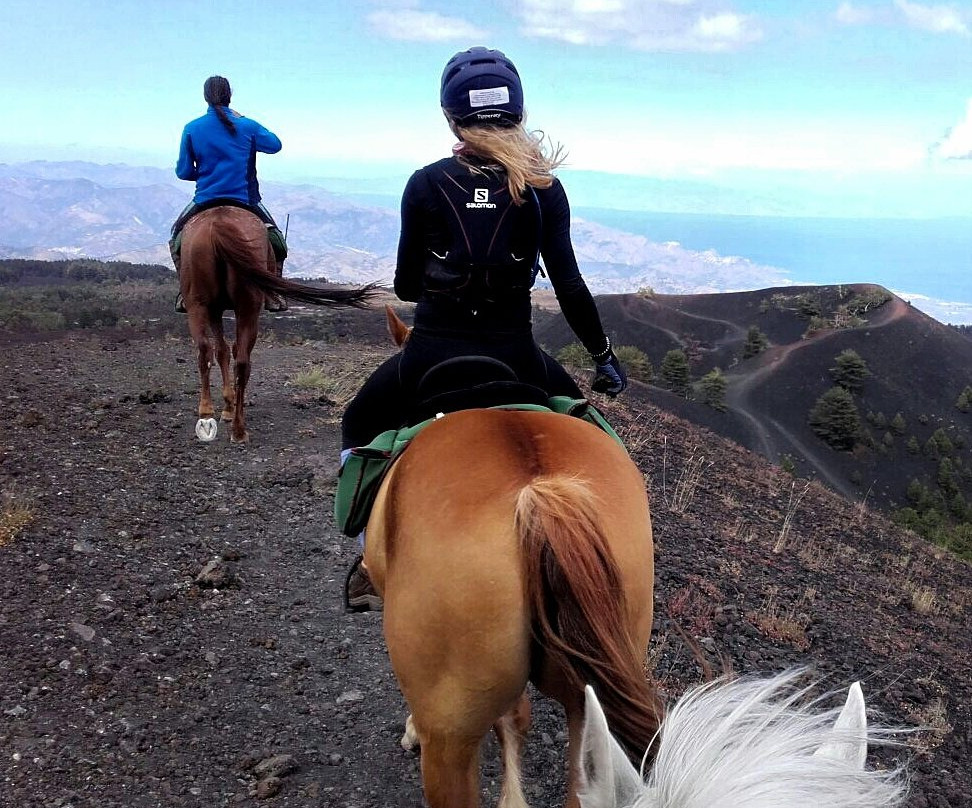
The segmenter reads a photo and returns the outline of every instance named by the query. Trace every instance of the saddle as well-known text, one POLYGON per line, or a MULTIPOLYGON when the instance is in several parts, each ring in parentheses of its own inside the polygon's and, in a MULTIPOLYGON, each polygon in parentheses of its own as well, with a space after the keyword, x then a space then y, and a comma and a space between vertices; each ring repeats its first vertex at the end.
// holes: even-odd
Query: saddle
POLYGON ((288 248, 284 234, 277 226, 266 221, 263 214, 258 207, 235 199, 227 198, 217 198, 200 204, 190 203, 180 215, 173 226, 169 247, 173 260, 181 253, 182 237, 182 231, 188 221, 201 212, 214 207, 238 207, 254 214, 266 224, 268 239, 278 262, 282 262, 288 257, 288 248))
POLYGON ((555 412, 581 418, 600 428, 623 446, 622 441, 601 413, 585 399, 574 399, 567 396, 548 397, 540 388, 519 381, 512 369, 498 360, 481 356, 463 356, 441 362, 425 373, 418 386, 417 404, 413 406, 409 420, 412 426, 384 431, 366 446, 353 448, 339 473, 335 502, 335 519, 342 532, 349 536, 357 536, 364 530, 381 483, 391 466, 407 448, 413 438, 430 423, 447 413, 466 409, 498 408, 555 412))

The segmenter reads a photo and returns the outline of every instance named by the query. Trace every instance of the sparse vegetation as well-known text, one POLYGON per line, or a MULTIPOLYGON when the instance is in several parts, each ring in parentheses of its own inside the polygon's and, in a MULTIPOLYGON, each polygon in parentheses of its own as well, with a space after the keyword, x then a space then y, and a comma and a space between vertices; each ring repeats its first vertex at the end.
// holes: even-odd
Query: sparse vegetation
POLYGON ((26 526, 30 523, 34 516, 34 511, 30 506, 12 499, 7 499, 0 508, 0 548, 10 544, 26 526))
POLYGON ((756 356, 763 352, 769 346, 769 340, 757 326, 753 325, 749 327, 743 349, 742 358, 747 359, 756 356))
POLYGON ((703 403, 720 412, 725 412, 727 408, 725 402, 725 396, 727 388, 727 380, 718 367, 714 369, 701 378, 699 385, 701 389, 703 403))
POLYGON ((853 449, 860 433, 860 416, 852 395, 849 391, 842 387, 833 387, 817 399, 809 414, 808 419, 811 427, 818 436, 834 449, 845 451, 853 449))
MULTIPOLYGON (((830 368, 829 371, 836 384, 851 392, 859 391, 865 379, 872 375, 865 362, 855 350, 845 349, 835 359, 835 366, 830 368)), ((881 418, 885 419, 882 413, 881 418)))
POLYGON ((959 395, 955 403, 955 407, 961 412, 965 413, 972 412, 972 385, 967 385, 959 395))
POLYGON ((673 349, 666 353, 661 364, 661 380, 664 387, 681 396, 687 396, 690 382, 690 372, 688 360, 685 353, 679 349, 673 349))
POLYGON ((810 488, 810 482, 806 481, 802 487, 798 488, 796 479, 791 482, 786 511, 781 529, 773 548, 773 553, 779 553, 784 549, 786 542, 792 523, 793 518, 800 503, 806 495, 810 488))
POLYGON ((573 342, 563 347, 556 355, 556 360, 561 364, 568 367, 581 368, 587 368, 591 363, 591 358, 585 347, 578 342, 573 342))
MULTIPOLYGON (((642 350, 636 347, 627 345, 615 346, 615 354, 624 367, 629 378, 646 383, 652 383, 654 379, 654 370, 648 357, 642 350)), ((590 367, 592 363, 591 357, 583 345, 577 342, 573 342, 563 347, 556 355, 557 361, 564 366, 582 369, 590 367)))
POLYGON ((626 345, 616 347, 615 353, 627 372, 629 378, 646 383, 651 383, 654 378, 654 370, 650 361, 645 353, 637 347, 626 345))
POLYGON ((774 586, 769 588, 765 602, 761 608, 747 613, 746 617, 762 634, 778 642, 788 644, 799 650, 806 650, 810 644, 805 632, 811 621, 810 616, 800 609, 802 604, 795 604, 788 608, 782 607, 777 601, 778 587, 774 586))
POLYGON ((705 478, 706 473, 713 465, 713 461, 709 461, 694 449, 678 473, 670 492, 668 485, 668 444, 666 439, 663 460, 662 494, 670 510, 676 513, 685 513, 705 478))

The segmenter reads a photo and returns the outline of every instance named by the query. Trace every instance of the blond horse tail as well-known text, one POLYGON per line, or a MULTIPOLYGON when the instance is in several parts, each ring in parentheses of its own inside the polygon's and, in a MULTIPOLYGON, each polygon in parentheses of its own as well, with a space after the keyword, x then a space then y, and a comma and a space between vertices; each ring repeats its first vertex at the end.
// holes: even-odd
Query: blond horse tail
POLYGON ((559 664, 570 686, 582 700, 585 684, 594 686, 614 734, 633 760, 639 761, 655 737, 662 715, 661 705, 643 670, 644 649, 636 648, 630 632, 626 601, 619 570, 597 519, 598 502, 587 484, 571 477, 552 477, 535 480, 519 492, 515 513, 515 528, 523 553, 527 591, 536 643, 559 664))

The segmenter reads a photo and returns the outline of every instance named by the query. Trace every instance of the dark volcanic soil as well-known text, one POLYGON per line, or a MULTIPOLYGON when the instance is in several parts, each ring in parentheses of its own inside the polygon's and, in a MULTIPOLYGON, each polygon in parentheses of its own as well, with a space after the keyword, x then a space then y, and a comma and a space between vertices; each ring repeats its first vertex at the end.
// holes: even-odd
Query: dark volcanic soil
MULTIPOLYGON (((345 615, 339 600, 345 571, 357 548, 334 529, 331 512, 340 408, 318 393, 290 386, 294 374, 316 364, 356 367, 361 351, 347 346, 258 342, 248 410, 251 444, 231 446, 224 426, 214 445, 195 441, 195 366, 187 339, 106 334, 6 344, 0 374, 0 479, 4 520, 0 526, 0 806, 219 806, 243 804, 364 807, 421 805, 418 758, 398 747, 405 711, 383 647, 380 614, 345 615)), ((712 663, 750 674, 810 663, 833 689, 862 678, 867 699, 890 723, 928 726, 903 748, 873 755, 874 766, 907 760, 913 774, 913 806, 969 805, 972 695, 969 569, 815 485, 807 488, 737 447, 693 430, 645 403, 634 390, 626 407, 611 410, 651 485, 657 544, 657 619, 651 657, 667 694, 674 696, 702 675, 679 631, 695 636, 712 663)), ((563 729, 558 709, 539 698, 524 771, 528 798, 538 808, 562 801, 563 729)), ((491 742, 484 755, 483 791, 495 801, 500 766, 491 742)))

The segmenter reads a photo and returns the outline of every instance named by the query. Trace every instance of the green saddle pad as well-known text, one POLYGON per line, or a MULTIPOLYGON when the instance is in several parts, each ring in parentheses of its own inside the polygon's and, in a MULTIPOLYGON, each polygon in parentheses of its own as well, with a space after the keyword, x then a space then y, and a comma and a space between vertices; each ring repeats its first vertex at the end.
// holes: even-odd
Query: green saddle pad
MULTIPOLYGON (((411 427, 383 432, 366 446, 353 448, 339 473, 337 491, 335 495, 335 519, 342 532, 350 536, 358 536, 367 525, 373 503, 383 479, 391 465, 407 447, 412 439, 430 423, 437 419, 431 418, 411 427)), ((623 447, 622 441, 601 413, 585 399, 575 399, 565 396, 549 398, 547 407, 532 404, 506 405, 495 408, 554 412, 578 417, 602 429, 623 447)))

